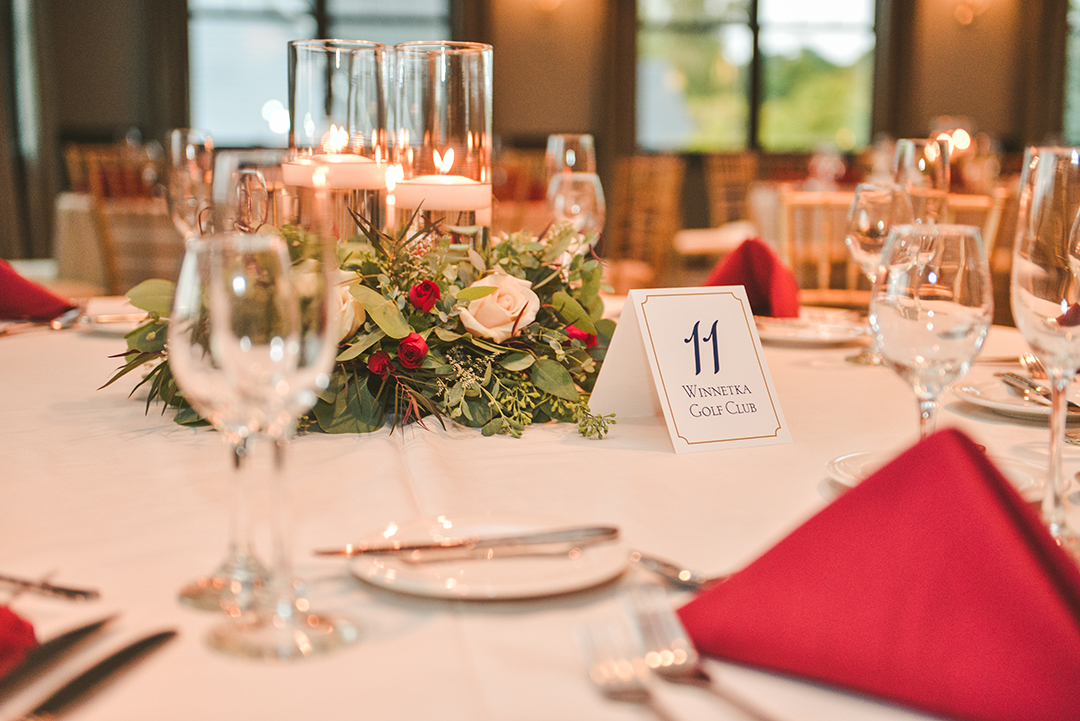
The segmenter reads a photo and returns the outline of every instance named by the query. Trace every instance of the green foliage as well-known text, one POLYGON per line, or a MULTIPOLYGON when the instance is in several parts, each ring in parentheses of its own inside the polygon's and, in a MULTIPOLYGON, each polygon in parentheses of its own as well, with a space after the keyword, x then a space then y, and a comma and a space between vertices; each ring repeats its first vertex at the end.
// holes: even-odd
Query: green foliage
MULTIPOLYGON (((592 415, 586 403, 614 329, 614 322, 602 319, 602 266, 592 253, 596 238, 579 236, 568 224, 555 225, 541 239, 526 233, 511 234, 484 251, 455 248, 434 230, 391 236, 356 218, 360 233, 339 245, 339 261, 349 295, 363 308, 363 320, 356 331, 341 341, 331 382, 301 426, 329 433, 364 433, 380 429, 387 420, 402 425, 432 417, 482 429, 483 435, 506 434, 518 437, 529 424, 554 420, 577 423, 584 436, 603 437, 613 420, 592 415), (518 313, 508 338, 468 331, 461 320, 461 311, 502 290, 490 285, 471 285, 496 273, 528 281, 539 305, 534 318, 518 313), (409 290, 426 280, 438 287, 438 298, 428 312, 412 304, 409 290), (593 348, 566 334, 569 324, 598 338, 593 348)), ((125 364, 105 385, 146 364, 154 364, 138 386, 149 384, 149 399, 160 399, 178 409, 177 422, 196 423, 200 420, 183 398, 165 363, 167 319, 163 313, 165 287, 158 286, 155 291, 135 294, 154 308, 150 320, 129 334, 125 364)), ((282 228, 295 263, 301 263, 314 248, 308 235, 294 228, 282 228)))

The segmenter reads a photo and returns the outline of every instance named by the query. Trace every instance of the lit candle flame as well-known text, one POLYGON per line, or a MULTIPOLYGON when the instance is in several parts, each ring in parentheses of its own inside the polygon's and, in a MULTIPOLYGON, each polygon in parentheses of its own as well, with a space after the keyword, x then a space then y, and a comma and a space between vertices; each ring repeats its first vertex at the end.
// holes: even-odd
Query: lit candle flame
POLYGON ((454 151, 452 147, 446 150, 445 156, 441 156, 438 150, 433 150, 434 163, 439 175, 448 174, 454 162, 454 151))
POLYGON ((395 163, 397 164, 392 164, 387 168, 385 176, 387 189, 389 193, 393 193, 396 187, 397 183, 404 179, 404 172, 401 163, 395 163))
POLYGON ((339 127, 332 123, 330 128, 323 141, 323 149, 326 154, 334 154, 341 153, 343 149, 347 147, 349 143, 349 135, 347 130, 343 127, 339 127))

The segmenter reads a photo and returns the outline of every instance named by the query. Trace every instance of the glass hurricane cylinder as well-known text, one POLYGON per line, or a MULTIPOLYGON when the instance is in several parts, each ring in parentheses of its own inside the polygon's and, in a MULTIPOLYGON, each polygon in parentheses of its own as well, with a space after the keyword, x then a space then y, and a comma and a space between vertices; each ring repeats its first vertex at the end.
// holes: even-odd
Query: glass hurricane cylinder
POLYGON ((452 236, 454 245, 482 250, 489 246, 492 213, 491 162, 492 47, 481 43, 420 41, 395 45, 396 125, 394 154, 396 177, 391 180, 394 215, 398 228, 411 223, 413 230, 438 224, 441 233, 452 236))
POLYGON ((356 234, 355 213, 377 228, 386 227, 387 170, 389 158, 388 145, 389 65, 390 48, 375 42, 340 40, 297 40, 289 42, 289 145, 294 157, 284 167, 284 182, 298 189, 298 216, 305 219, 313 211, 315 188, 315 167, 325 166, 334 234, 342 241, 356 234))

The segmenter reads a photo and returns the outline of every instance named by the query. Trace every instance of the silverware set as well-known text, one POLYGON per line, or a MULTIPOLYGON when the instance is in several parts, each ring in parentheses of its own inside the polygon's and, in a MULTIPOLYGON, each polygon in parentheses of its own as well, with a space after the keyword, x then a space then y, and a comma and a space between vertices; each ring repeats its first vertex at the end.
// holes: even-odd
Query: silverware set
MULTIPOLYGON (((102 689, 122 671, 144 658, 177 635, 177 631, 171 629, 153 633, 135 640, 105 656, 69 679, 36 704, 31 711, 14 721, 25 721, 58 718, 78 706, 102 689)), ((115 620, 115 614, 78 626, 41 643, 31 650, 12 668, 0 677, 0 706, 29 687, 64 662, 75 652, 91 641, 115 620)), ((56 585, 44 580, 31 580, 8 575, 0 575, 0 584, 10 589, 9 601, 24 593, 35 593, 72 601, 96 600, 100 595, 97 590, 56 585)))
POLYGON ((719 683, 707 669, 673 610, 663 589, 653 584, 631 588, 624 598, 625 616, 606 620, 580 629, 579 642, 590 680, 600 693, 611 700, 641 705, 662 721, 674 721, 674 717, 658 700, 649 682, 653 676, 670 683, 688 685, 703 689, 749 718, 758 721, 777 721, 774 717, 719 683))

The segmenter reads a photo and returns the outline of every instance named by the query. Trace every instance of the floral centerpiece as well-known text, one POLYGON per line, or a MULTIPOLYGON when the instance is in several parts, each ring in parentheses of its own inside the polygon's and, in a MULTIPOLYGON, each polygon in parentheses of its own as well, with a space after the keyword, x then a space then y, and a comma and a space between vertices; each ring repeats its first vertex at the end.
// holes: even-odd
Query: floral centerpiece
MULTIPOLYGON (((616 323, 602 318, 602 265, 592 251, 597 238, 580 236, 567 224, 554 225, 538 238, 526 233, 511 233, 484 252, 452 245, 452 238, 430 228, 410 236, 386 234, 355 216, 361 233, 338 246, 340 271, 335 319, 341 344, 330 383, 301 423, 304 428, 331 433, 374 432, 388 422, 401 425, 434 417, 481 429, 484 435, 505 434, 520 436, 526 425, 552 420, 577 423, 582 435, 601 438, 615 419, 591 413, 587 402, 616 323)), ((148 406, 156 398, 177 409, 176 421, 187 425, 202 422, 183 398, 168 368, 166 333, 174 286, 170 282, 157 280, 142 283, 127 294, 134 305, 149 312, 149 320, 127 335, 126 362, 105 385, 148 363, 151 367, 136 387, 149 386, 148 406)), ((297 263, 303 257, 304 232, 288 226, 281 230, 297 263)))

